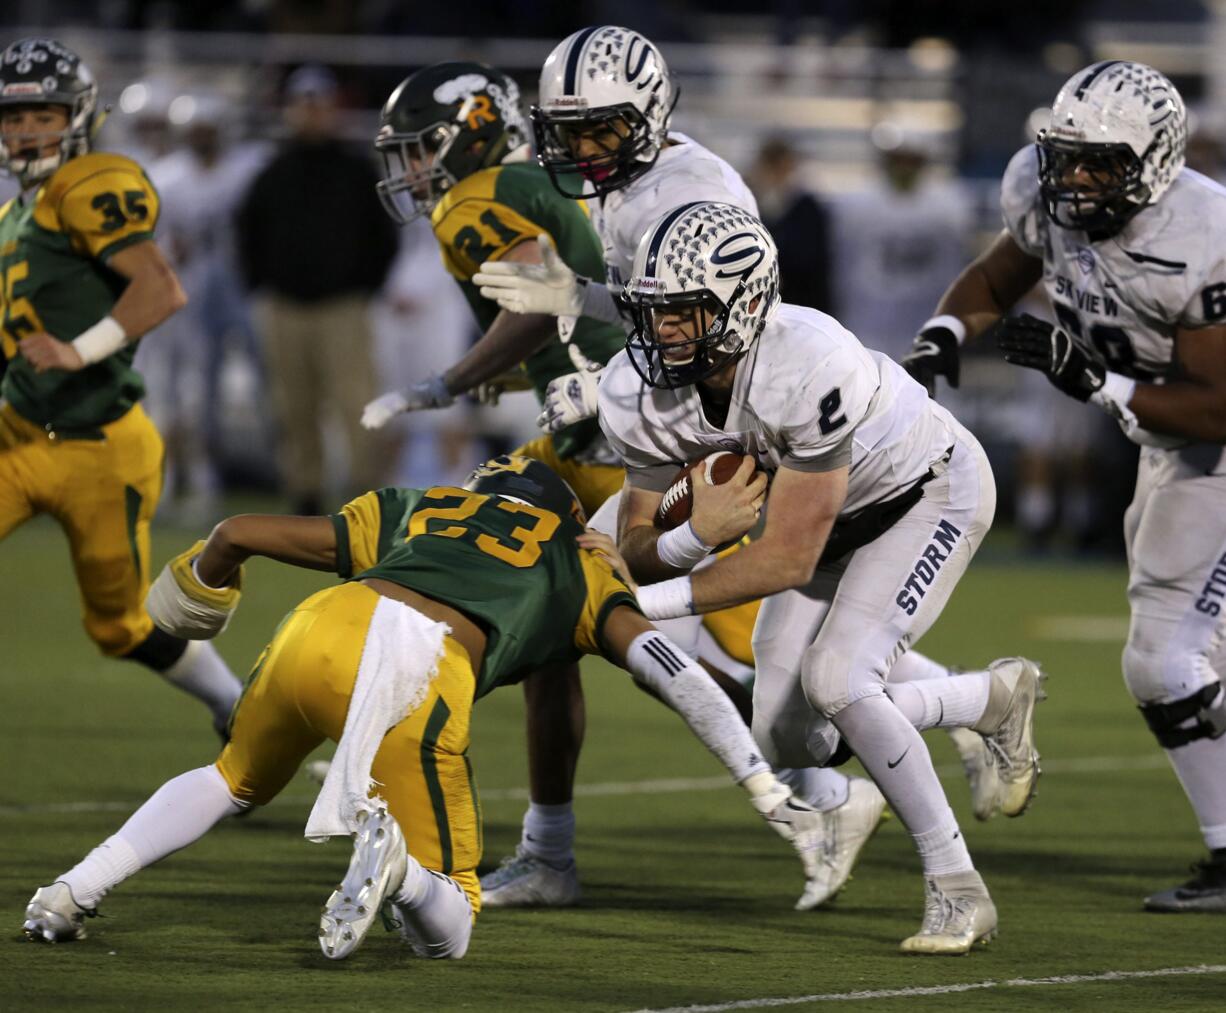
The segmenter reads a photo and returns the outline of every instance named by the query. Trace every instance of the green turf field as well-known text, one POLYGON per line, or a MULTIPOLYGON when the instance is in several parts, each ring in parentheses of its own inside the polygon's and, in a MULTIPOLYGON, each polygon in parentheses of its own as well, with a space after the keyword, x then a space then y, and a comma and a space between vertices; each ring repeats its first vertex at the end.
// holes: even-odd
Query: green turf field
MULTIPOLYGON (((1046 770, 1034 808, 1021 820, 974 824, 952 750, 939 731, 928 735, 974 853, 1001 912, 1001 934, 989 949, 962 959, 907 958, 896 954, 897 942, 917 927, 923 902, 918 862, 898 821, 888 823, 869 846, 853 882, 831 910, 801 914, 790 909, 802 886, 798 864, 676 718, 603 663, 588 666, 589 736, 580 769, 579 858, 586 897, 577 910, 486 913, 480 918, 467 959, 454 964, 421 962, 378 927, 350 962, 325 961, 314 940, 318 909, 348 862, 346 845, 308 845, 301 836, 313 791, 301 778, 265 811, 220 827, 198 844, 117 889, 83 943, 39 947, 21 938, 22 909, 32 891, 77 861, 168 777, 213 760, 217 746, 203 709, 135 666, 99 660, 80 629, 66 550, 58 530, 42 521, 25 527, 0 546, 0 641, 4 656, 0 716, 0 1008, 213 1009, 633 1010, 704 1005, 714 1009, 759 1008, 762 1000, 937 987, 940 991, 851 1001, 853 1010, 1226 1009, 1226 918, 1141 914, 1142 894, 1178 880, 1203 849, 1190 808, 1127 697, 1117 670, 1124 617, 1123 568, 1021 565, 991 554, 974 567, 923 648, 941 659, 969 665, 1020 650, 1041 659, 1052 676, 1037 727, 1046 770), (1214 966, 1214 972, 1110 979, 1106 973, 1214 966), (1013 979, 1033 982, 957 991, 947 987, 1013 979), (1093 980, 1032 984, 1054 976, 1090 976, 1093 980)), ((515 846, 526 781, 519 693, 504 689, 475 711, 473 761, 486 806, 486 859, 491 865, 515 846)), ((259 562, 251 566, 242 609, 218 646, 233 666, 246 670, 281 614, 326 579, 259 562)), ((157 563, 190 542, 187 532, 159 532, 157 563)), ((777 1008, 815 1010, 831 1003, 809 999, 777 1008)))

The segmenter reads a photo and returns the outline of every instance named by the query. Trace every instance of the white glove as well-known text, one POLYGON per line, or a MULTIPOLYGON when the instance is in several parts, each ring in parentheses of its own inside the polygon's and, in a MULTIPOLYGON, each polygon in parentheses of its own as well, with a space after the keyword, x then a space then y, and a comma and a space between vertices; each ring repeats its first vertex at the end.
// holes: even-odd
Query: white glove
POLYGON ((533 264, 510 261, 485 261, 472 279, 483 297, 497 302, 501 308, 517 314, 537 313, 555 316, 582 316, 584 289, 588 280, 577 275, 560 259, 550 235, 542 234, 536 238, 543 263, 533 264))
POLYGON ((148 591, 145 602, 146 610, 155 624, 164 631, 178 637, 194 640, 210 639, 223 632, 238 604, 241 595, 242 569, 233 585, 221 588, 212 588, 200 582, 194 571, 193 562, 203 549, 206 542, 198 541, 193 547, 168 562, 148 591))
POLYGON ((794 796, 788 787, 776 780, 769 790, 750 799, 754 807, 773 830, 790 843, 801 861, 806 880, 806 895, 810 893, 810 887, 816 883, 820 867, 819 850, 825 835, 825 820, 823 814, 794 796))
POLYGON ((368 430, 380 429, 399 413, 417 410, 449 407, 455 399, 448 391, 442 375, 436 375, 412 385, 404 391, 395 391, 382 395, 368 403, 363 410, 361 425, 368 430))
POLYGON ((537 420, 538 426, 549 433, 555 433, 582 420, 596 416, 598 407, 597 391, 602 368, 598 364, 594 370, 585 369, 557 377, 548 384, 544 396, 542 410, 537 420))

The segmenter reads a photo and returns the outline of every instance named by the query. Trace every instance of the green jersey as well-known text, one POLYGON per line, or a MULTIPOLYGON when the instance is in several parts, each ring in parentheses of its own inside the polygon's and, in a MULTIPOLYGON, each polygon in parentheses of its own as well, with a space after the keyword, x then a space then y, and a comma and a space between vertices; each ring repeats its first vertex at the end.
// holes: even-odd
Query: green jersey
POLYGON ((62 341, 71 340, 109 314, 128 281, 106 265, 115 252, 152 237, 159 211, 158 195, 140 167, 123 156, 98 152, 66 161, 29 199, 15 198, 0 208, 0 342, 7 365, 0 393, 20 415, 37 424, 65 432, 91 431, 125 414, 144 395, 144 383, 132 365, 137 347, 132 343, 105 359, 77 372, 53 370, 38 374, 18 352, 17 345, 26 335, 43 330, 62 341))
MULTIPOLYGON (((488 328, 500 311, 496 302, 483 298, 471 280, 483 261, 502 259, 515 245, 544 233, 551 236, 562 260, 579 275, 600 279, 605 277, 603 250, 582 202, 562 197, 552 186, 545 170, 534 163, 523 162, 490 167, 465 178, 446 192, 433 211, 431 220, 446 268, 457 279, 483 331, 488 328)), ((625 345, 625 331, 619 326, 580 317, 571 340, 589 359, 603 364, 625 345)), ((550 381, 575 369, 562 342, 553 340, 529 357, 524 364, 539 398, 550 381)), ((600 433, 596 419, 587 419, 557 434, 554 442, 561 458, 568 458, 587 447, 600 433)))
POLYGON ((575 660, 583 653, 601 653, 601 632, 607 616, 619 604, 639 610, 635 598, 604 559, 577 546, 574 538, 584 530, 576 519, 515 500, 446 486, 423 490, 386 488, 357 497, 332 517, 337 532, 338 572, 343 577, 378 578, 393 582, 465 613, 484 629, 488 641, 476 685, 476 698, 500 686, 517 682, 539 668, 575 660))

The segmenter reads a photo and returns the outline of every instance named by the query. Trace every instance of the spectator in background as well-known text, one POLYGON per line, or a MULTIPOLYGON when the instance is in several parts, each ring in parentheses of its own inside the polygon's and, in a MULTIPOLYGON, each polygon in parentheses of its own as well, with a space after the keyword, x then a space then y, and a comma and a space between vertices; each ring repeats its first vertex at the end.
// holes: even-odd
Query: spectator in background
POLYGON ((831 312, 829 242, 827 213, 813 193, 806 189, 800 178, 798 154, 785 138, 772 138, 763 144, 747 179, 758 203, 761 219, 775 240, 778 250, 782 301, 811 307, 827 312, 831 312))
POLYGON ((892 124, 881 123, 872 132, 881 177, 868 188, 832 200, 834 315, 866 345, 899 360, 910 350, 913 338, 952 279, 959 273, 970 251, 973 199, 958 181, 936 180, 931 172, 929 150, 923 139, 892 124))
POLYGON ((280 459, 286 489, 296 512, 309 515, 321 513, 324 487, 322 426, 326 410, 336 410, 347 438, 350 488, 377 488, 382 481, 381 438, 360 428, 362 407, 375 396, 372 337, 367 315, 371 297, 381 287, 397 251, 397 231, 376 198, 376 168, 366 157, 350 151, 334 136, 340 111, 335 76, 325 67, 306 65, 287 79, 285 116, 291 135, 274 159, 255 179, 238 212, 240 259, 248 286, 262 296, 258 311, 273 404, 280 431, 280 459))
POLYGON ((270 153, 264 143, 231 143, 230 131, 239 113, 216 94, 181 94, 168 104, 168 114, 184 140, 181 148, 154 163, 149 172, 162 197, 161 235, 189 299, 188 308, 167 322, 162 341, 141 344, 137 359, 148 376, 157 378, 146 404, 167 444, 167 481, 162 506, 174 510, 185 523, 203 524, 214 520, 221 448, 218 434, 221 410, 220 378, 227 340, 232 340, 247 372, 258 372, 260 357, 243 287, 237 271, 233 223, 236 207, 270 153))

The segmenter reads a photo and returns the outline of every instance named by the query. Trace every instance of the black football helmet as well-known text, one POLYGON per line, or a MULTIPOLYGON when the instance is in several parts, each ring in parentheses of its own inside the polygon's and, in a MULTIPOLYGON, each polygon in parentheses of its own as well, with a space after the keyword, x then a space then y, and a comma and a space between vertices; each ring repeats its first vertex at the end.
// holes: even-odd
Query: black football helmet
POLYGON ((569 484, 544 463, 531 458, 515 455, 501 455, 478 466, 468 477, 463 488, 488 495, 499 495, 526 502, 553 512, 563 517, 570 516, 580 524, 586 524, 586 515, 578 498, 569 484))
POLYGON ((498 164, 511 152, 528 142, 529 129, 519 105, 519 88, 514 80, 499 70, 474 62, 447 62, 421 69, 399 84, 384 105, 374 145, 384 158, 385 176, 376 188, 389 215, 402 225, 430 212, 448 188, 483 168, 498 164))
POLYGON ((55 40, 46 38, 28 38, 12 44, 0 54, 0 109, 22 105, 56 105, 64 107, 68 115, 68 126, 60 133, 59 150, 55 155, 39 158, 39 144, 23 145, 12 151, 0 136, 0 169, 17 178, 23 188, 46 179, 67 160, 90 151, 93 136, 100 121, 97 117, 97 86, 89 69, 76 53, 55 40))

